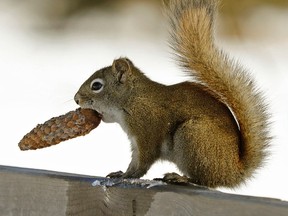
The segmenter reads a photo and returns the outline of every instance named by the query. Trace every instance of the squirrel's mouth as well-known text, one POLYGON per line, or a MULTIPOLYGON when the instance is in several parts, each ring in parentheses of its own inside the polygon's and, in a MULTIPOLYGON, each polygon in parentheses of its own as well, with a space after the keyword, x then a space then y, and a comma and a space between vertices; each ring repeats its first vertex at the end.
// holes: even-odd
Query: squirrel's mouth
POLYGON ((103 113, 100 112, 94 108, 90 107, 87 107, 87 109, 91 109, 97 112, 97 114, 102 120, 103 118, 103 113))
POLYGON ((91 106, 86 108, 91 109, 97 112, 98 116, 102 119, 103 119, 103 114, 104 116, 103 112, 101 112, 98 110, 94 108, 92 108, 91 106))
POLYGON ((113 113, 107 112, 98 107, 96 109, 95 106, 89 105, 91 104, 83 103, 85 104, 80 104, 80 107, 86 109, 91 109, 97 112, 98 116, 100 117, 103 122, 110 123, 116 122, 115 115, 113 113))
POLYGON ((101 119, 103 119, 103 115, 97 111, 96 111, 98 115, 101 119))
POLYGON ((84 109, 90 109, 96 111, 98 115, 102 120, 103 117, 103 112, 102 114, 99 110, 95 109, 92 105, 86 104, 80 104, 80 107, 84 109))

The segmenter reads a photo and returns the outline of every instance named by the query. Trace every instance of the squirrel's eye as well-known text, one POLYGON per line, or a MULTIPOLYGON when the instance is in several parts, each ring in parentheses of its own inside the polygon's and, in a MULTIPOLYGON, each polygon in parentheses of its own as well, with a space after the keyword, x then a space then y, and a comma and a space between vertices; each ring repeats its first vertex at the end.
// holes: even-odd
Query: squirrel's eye
POLYGON ((102 91, 103 87, 103 80, 98 78, 98 79, 93 80, 91 83, 90 87, 93 92, 98 93, 101 91, 102 91))

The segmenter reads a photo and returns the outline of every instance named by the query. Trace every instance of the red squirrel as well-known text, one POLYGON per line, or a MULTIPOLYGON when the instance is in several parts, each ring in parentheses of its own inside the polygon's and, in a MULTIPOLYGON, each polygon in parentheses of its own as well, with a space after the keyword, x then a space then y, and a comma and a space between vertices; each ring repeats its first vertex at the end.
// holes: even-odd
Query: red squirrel
MULTIPOLYGON (((171 30, 170 44, 174 51, 179 64, 192 80, 186 82, 170 85, 165 85, 152 81, 146 76, 127 58, 121 58, 114 60, 113 64, 96 72, 84 82, 75 96, 75 101, 83 108, 90 108, 100 113, 104 122, 118 122, 131 140, 132 159, 125 173, 119 172, 111 173, 108 177, 139 178, 146 173, 154 162, 158 160, 167 160, 175 163, 181 172, 188 177, 189 182, 210 187, 236 187, 252 176, 255 170, 261 166, 266 158, 270 142, 269 129, 269 116, 264 98, 262 94, 255 85, 247 70, 216 46, 214 42, 214 21, 217 10, 218 0, 170 0, 167 4, 167 9, 171 30)), ((170 180, 179 178, 174 173, 167 173, 163 179, 170 180)))

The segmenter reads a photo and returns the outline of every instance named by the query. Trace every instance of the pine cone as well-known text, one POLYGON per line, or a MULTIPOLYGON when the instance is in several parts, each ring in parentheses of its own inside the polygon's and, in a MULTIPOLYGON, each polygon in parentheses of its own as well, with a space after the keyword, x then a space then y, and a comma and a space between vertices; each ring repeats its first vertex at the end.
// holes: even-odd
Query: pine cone
POLYGON ((43 124, 39 124, 32 130, 22 138, 18 145, 21 150, 37 149, 46 147, 57 144, 63 141, 79 136, 83 136, 87 134, 92 130, 98 126, 101 120, 99 114, 95 111, 91 109, 83 109, 79 108, 74 111, 71 111, 65 114, 57 117, 54 117, 47 121, 43 124))

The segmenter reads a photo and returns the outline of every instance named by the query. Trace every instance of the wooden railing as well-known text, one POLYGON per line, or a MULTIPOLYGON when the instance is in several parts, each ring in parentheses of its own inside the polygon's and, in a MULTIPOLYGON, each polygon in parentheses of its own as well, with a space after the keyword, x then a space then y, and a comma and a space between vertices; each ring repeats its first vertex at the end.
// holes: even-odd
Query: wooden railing
POLYGON ((65 216, 63 215, 83 216, 114 215, 119 216, 123 215, 128 216, 149 215, 162 216, 175 215, 212 216, 217 215, 238 216, 288 216, 288 203, 275 199, 235 195, 223 193, 218 191, 192 185, 186 186, 167 185, 157 181, 141 180, 111 180, 105 178, 31 169, 4 166, 0 166, 0 215, 3 216, 65 216))

